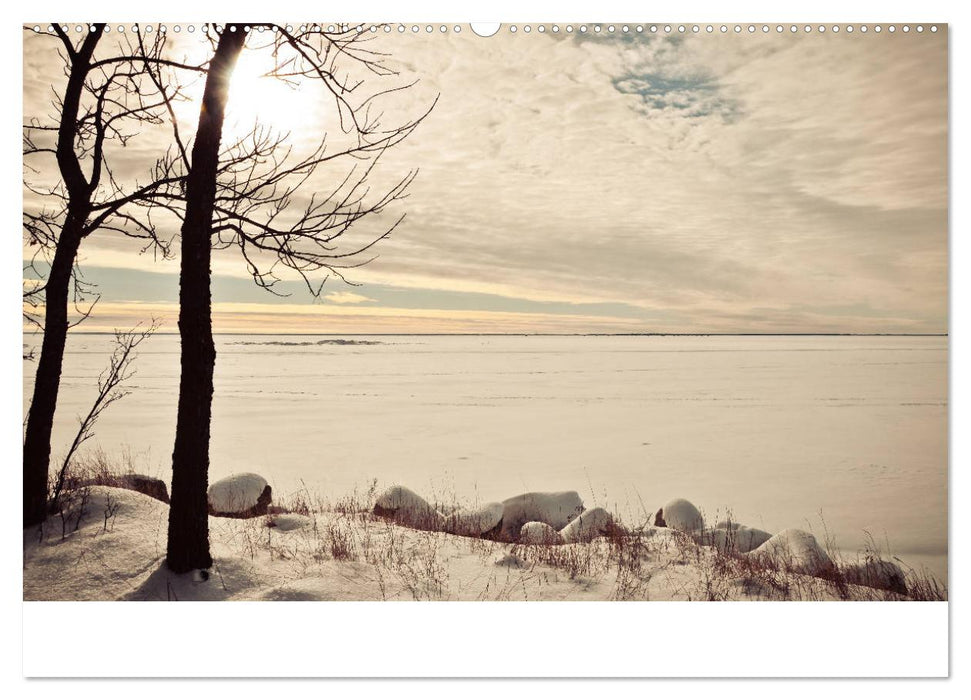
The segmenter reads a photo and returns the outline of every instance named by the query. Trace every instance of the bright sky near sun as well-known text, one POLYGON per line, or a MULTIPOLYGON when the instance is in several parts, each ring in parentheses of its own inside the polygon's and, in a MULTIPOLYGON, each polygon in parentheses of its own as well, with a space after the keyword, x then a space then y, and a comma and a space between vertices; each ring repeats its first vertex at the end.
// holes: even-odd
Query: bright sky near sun
MULTIPOLYGON (((799 332, 943 333, 947 331, 947 33, 938 33, 706 34, 680 36, 499 33, 488 40, 464 33, 377 34, 371 45, 402 71, 398 83, 420 78, 418 85, 380 101, 387 123, 414 119, 438 97, 437 107, 410 138, 387 154, 373 178, 377 190, 414 169, 420 170, 406 198, 387 217, 406 216, 369 265, 348 272, 353 287, 331 278, 316 303, 297 279, 281 284, 282 299, 254 286, 236 249, 216 252, 213 263, 214 321, 217 332, 371 333, 376 332, 799 332)), ((178 260, 158 261, 124 236, 98 231, 83 243, 81 259, 87 278, 103 296, 84 330, 109 330, 158 316, 174 331, 177 312, 178 260)), ((339 133, 332 99, 312 80, 293 88, 263 74, 273 65, 267 49, 246 48, 234 74, 227 116, 227 137, 243 135, 257 119, 289 137, 297 153, 339 133)), ((64 82, 54 38, 25 34, 24 117, 51 115, 51 88, 64 82)), ((172 140, 163 128, 142 134, 111 155, 119 178, 141 178, 172 140)), ((173 56, 204 57, 209 43, 183 33, 173 44, 173 56)), ((307 182, 305 198, 333 187, 348 171, 335 167, 307 182)), ((182 133, 192 136, 199 101, 179 105, 182 133)), ((386 217, 360 232, 365 238, 388 222, 386 217)), ((40 199, 25 193, 25 206, 40 206, 40 199)))

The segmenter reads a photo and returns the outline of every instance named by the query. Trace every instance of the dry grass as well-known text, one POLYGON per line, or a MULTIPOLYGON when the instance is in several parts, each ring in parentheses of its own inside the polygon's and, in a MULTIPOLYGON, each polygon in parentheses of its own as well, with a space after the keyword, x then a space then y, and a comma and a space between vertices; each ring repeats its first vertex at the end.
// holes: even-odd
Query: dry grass
MULTIPOLYGON (((130 450, 123 451, 119 457, 111 456, 99 449, 85 452, 74 457, 63 473, 63 480, 58 489, 58 473, 50 472, 48 480, 48 510, 58 523, 57 532, 52 532, 49 525, 43 523, 38 529, 38 536, 41 541, 54 534, 63 540, 80 528, 82 522, 89 514, 90 488, 97 485, 122 486, 122 478, 136 474, 135 466, 137 462, 130 450)), ((113 526, 118 504, 112 504, 109 498, 105 513, 97 515, 104 517, 104 532, 109 531, 113 526)))
POLYGON ((884 587, 884 582, 861 578, 854 567, 857 562, 844 562, 836 553, 832 553, 833 564, 809 575, 789 556, 784 553, 772 558, 753 558, 706 548, 709 556, 698 556, 694 562, 701 572, 704 600, 735 600, 742 596, 755 599, 816 601, 821 600, 871 601, 906 600, 947 600, 947 589, 926 569, 904 568, 904 590, 893 586, 884 587))
MULTIPOLYGON (((75 490, 85 485, 115 485, 121 476, 136 474, 135 465, 136 461, 130 450, 125 450, 117 457, 110 455, 102 449, 88 451, 75 457, 65 471, 63 491, 75 490)), ((49 500, 53 500, 56 474, 52 473, 49 479, 49 500)))
POLYGON ((285 494, 263 521, 263 525, 272 525, 274 514, 293 513, 309 517, 310 525, 292 534, 290 547, 286 550, 274 549, 271 555, 303 563, 303 573, 312 568, 311 562, 320 563, 328 561, 359 562, 367 565, 377 582, 383 599, 395 598, 403 591, 414 600, 440 599, 448 595, 447 559, 444 549, 448 536, 443 533, 408 528, 371 514, 377 487, 375 480, 364 489, 356 489, 350 494, 335 501, 330 501, 304 487, 292 494, 285 494))
MULTIPOLYGON (((581 544, 507 544, 480 537, 453 536, 433 529, 415 529, 372 514, 378 484, 374 481, 333 502, 303 486, 295 492, 279 495, 268 516, 246 520, 221 519, 214 533, 229 548, 250 559, 269 558, 292 579, 333 574, 327 563, 338 562, 377 586, 382 599, 438 600, 453 597, 493 600, 540 598, 547 585, 561 585, 560 590, 596 590, 611 600, 647 600, 658 597, 698 600, 947 600, 947 588, 925 570, 906 570, 907 593, 874 588, 850 573, 854 562, 844 563, 828 533, 823 537, 835 565, 810 577, 788 558, 757 559, 705 545, 704 539, 646 524, 650 516, 644 514, 644 524, 581 544), (449 579, 452 561, 465 557, 477 559, 481 574, 474 595, 449 579), (307 526, 283 534, 275 525, 283 513, 307 517, 307 526), (496 565, 504 556, 510 565, 496 565)), ((86 512, 86 483, 115 485, 118 476, 117 461, 100 452, 80 460, 70 476, 72 487, 64 492, 60 512, 61 537, 69 537, 86 512)), ((874 545, 862 553, 863 560, 886 556, 874 545)), ((135 463, 130 457, 121 462, 124 473, 135 473, 135 463)), ((114 513, 105 512, 104 531, 112 529, 114 513)), ((436 503, 446 512, 459 507, 459 502, 444 503, 436 503)))

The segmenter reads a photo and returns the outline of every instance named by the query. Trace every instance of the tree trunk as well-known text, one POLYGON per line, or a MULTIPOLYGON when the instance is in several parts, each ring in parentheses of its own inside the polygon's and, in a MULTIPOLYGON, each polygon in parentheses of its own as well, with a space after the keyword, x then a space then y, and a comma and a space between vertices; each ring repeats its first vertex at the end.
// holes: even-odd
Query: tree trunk
POLYGON ((209 547, 207 498, 211 409, 215 352, 212 334, 210 277, 211 240, 219 149, 231 74, 246 37, 241 24, 231 31, 226 24, 209 67, 186 187, 186 211, 181 233, 180 306, 181 368, 166 560, 168 567, 176 573, 208 568, 212 563, 209 547))
POLYGON ((97 31, 90 32, 77 50, 70 49, 71 66, 62 103, 56 147, 56 160, 69 197, 68 212, 58 240, 45 289, 45 317, 44 336, 25 433, 23 457, 23 525, 27 527, 43 522, 47 514, 48 479, 53 419, 56 407, 68 325, 67 310, 71 274, 90 209, 91 188, 85 178, 74 149, 80 102, 85 80, 90 70, 91 59, 102 33, 103 25, 97 25, 97 31))
POLYGON ((72 269, 81 239, 80 233, 84 216, 69 215, 58 241, 45 289, 45 320, 43 341, 37 369, 32 400, 28 415, 23 452, 23 526, 27 527, 43 522, 47 515, 48 481, 52 427, 57 400, 68 326, 67 308, 72 269))

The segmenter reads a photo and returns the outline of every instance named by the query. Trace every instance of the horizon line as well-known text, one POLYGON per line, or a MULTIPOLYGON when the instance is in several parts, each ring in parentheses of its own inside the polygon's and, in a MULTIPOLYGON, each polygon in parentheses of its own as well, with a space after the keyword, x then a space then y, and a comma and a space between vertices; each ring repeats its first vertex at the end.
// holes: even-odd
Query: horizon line
MULTIPOLYGON (((517 337, 649 337, 657 336, 672 337, 704 337, 708 336, 729 337, 859 337, 949 337, 949 332, 935 333, 902 333, 830 332, 665 332, 587 333, 517 332, 503 332, 410 333, 368 333, 360 332, 348 333, 224 332, 213 332, 212 336, 235 335, 260 336, 336 337, 359 336, 413 336, 500 337, 504 336, 517 337)), ((71 335, 114 335, 116 331, 79 331, 70 330, 71 335)), ((179 331, 156 331, 153 335, 180 335, 179 331)))

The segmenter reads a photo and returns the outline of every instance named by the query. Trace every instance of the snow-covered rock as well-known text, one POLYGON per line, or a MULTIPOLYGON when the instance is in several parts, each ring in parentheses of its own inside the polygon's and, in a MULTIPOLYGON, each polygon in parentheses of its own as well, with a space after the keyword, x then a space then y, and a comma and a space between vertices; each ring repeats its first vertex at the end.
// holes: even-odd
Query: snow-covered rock
POLYGON ((833 566, 831 559, 812 534, 798 529, 789 528, 773 536, 757 548, 746 555, 771 565, 812 575, 820 574, 833 566))
POLYGON ((503 509, 500 538, 506 541, 514 541, 518 538, 523 525, 532 521, 544 522, 559 532, 583 511, 583 504, 578 493, 573 490, 563 492, 536 492, 517 495, 502 502, 503 509))
POLYGON ((737 552, 747 552, 756 549, 773 537, 769 532, 756 528, 752 528, 745 526, 741 526, 735 530, 735 540, 737 552))
POLYGON ((392 486, 378 496, 373 511, 377 515, 389 518, 401 524, 418 529, 441 531, 445 530, 446 518, 426 500, 406 487, 400 486, 392 486))
POLYGON ((740 523, 730 520, 722 520, 717 523, 714 527, 716 529, 735 530, 741 527, 740 523))
POLYGON ((691 532, 703 529, 704 523, 700 511, 690 502, 684 499, 678 498, 668 502, 662 509, 662 516, 667 527, 686 532, 691 532))
POLYGON ((272 498, 272 489, 264 478, 254 473, 238 473, 215 482, 208 488, 208 502, 211 515, 225 517, 248 518, 266 514, 272 498))
POLYGON ((445 528, 448 533, 470 536, 478 536, 495 529, 502 519, 504 508, 503 503, 491 502, 471 510, 461 509, 455 510, 445 516, 445 528))
POLYGON ((614 526, 613 518, 605 509, 597 507, 584 511, 561 530, 559 534, 563 541, 569 543, 588 542, 599 536, 608 534, 614 526))
MULTIPOLYGON (((165 566, 167 505, 138 492, 94 485, 63 519, 55 514, 42 525, 23 529, 23 600, 409 600, 414 598, 452 600, 608 600, 618 596, 617 567, 609 566, 588 575, 569 577, 538 548, 481 541, 471 548, 467 539, 444 534, 431 537, 404 527, 390 533, 355 513, 323 511, 312 514, 317 527, 267 531, 264 519, 208 518, 214 566, 208 581, 192 573, 174 574, 165 566), (342 560, 330 555, 334 533, 344 533, 356 543, 358 557, 342 560), (402 585, 387 585, 400 577, 402 585)), ((694 557, 684 558, 685 533, 672 529, 646 527, 639 533, 651 540, 649 550, 654 564, 635 576, 637 598, 656 600, 698 599, 710 593, 711 575, 697 565, 694 557), (665 575, 654 575, 660 566, 665 575)), ((837 587, 831 580, 802 576, 799 584, 787 589, 745 584, 724 589, 741 600, 766 599, 839 600, 849 592, 851 598, 897 597, 877 595, 862 586, 837 587)), ((590 544, 566 545, 585 557, 609 550, 609 544, 597 539, 590 544)), ((870 581, 883 570, 883 565, 871 566, 870 581)), ((275 514, 297 522, 303 518, 294 514, 275 514)))
POLYGON ((169 496, 166 483, 158 478, 140 474, 122 474, 118 479, 118 486, 131 489, 152 497, 165 503, 169 503, 169 496))
POLYGON ((907 594, 906 578, 902 569, 895 563, 875 558, 870 558, 863 562, 849 565, 843 568, 844 576, 848 582, 879 589, 887 590, 902 594, 907 594))
POLYGON ((562 544, 563 541, 559 533, 546 523, 537 521, 532 521, 523 525, 520 531, 519 541, 523 544, 538 545, 547 545, 562 544))
POLYGON ((725 554, 732 553, 745 553, 756 549, 771 538, 771 534, 762 530, 739 525, 733 523, 731 529, 720 527, 703 531, 696 540, 701 544, 714 547, 720 552, 725 554))
POLYGON ((112 474, 100 475, 95 478, 82 481, 79 486, 87 486, 100 485, 128 489, 150 496, 165 503, 169 503, 169 496, 165 482, 158 478, 136 473, 125 473, 121 474, 112 474))

